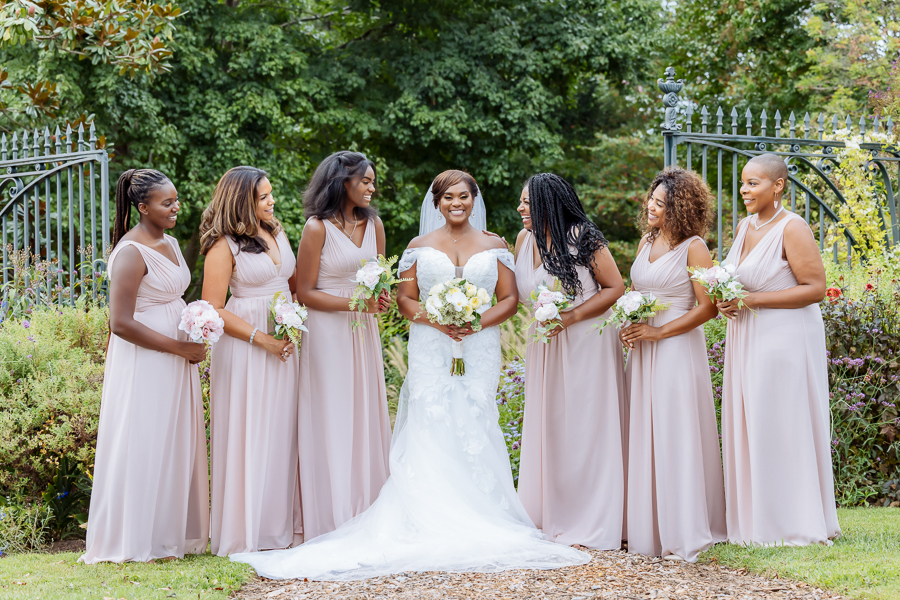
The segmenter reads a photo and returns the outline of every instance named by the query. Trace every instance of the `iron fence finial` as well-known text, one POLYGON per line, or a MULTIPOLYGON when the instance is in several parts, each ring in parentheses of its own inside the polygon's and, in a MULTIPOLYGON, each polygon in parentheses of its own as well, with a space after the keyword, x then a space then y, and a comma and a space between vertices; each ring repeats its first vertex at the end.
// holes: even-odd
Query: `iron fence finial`
POLYGON ((682 89, 684 84, 683 80, 675 80, 675 67, 669 66, 664 71, 665 80, 661 78, 656 81, 659 88, 664 94, 662 100, 665 107, 665 116, 661 127, 665 130, 674 131, 680 130, 683 127, 677 123, 677 106, 679 102, 678 94, 682 89))

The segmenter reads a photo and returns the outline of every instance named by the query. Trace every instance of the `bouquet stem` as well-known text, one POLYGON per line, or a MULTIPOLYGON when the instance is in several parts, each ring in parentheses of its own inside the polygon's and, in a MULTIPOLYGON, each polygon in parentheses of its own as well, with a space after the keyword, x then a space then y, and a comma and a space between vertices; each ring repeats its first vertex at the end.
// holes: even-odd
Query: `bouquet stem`
POLYGON ((463 341, 451 340, 452 357, 451 366, 451 376, 465 376, 465 364, 463 358, 463 341))

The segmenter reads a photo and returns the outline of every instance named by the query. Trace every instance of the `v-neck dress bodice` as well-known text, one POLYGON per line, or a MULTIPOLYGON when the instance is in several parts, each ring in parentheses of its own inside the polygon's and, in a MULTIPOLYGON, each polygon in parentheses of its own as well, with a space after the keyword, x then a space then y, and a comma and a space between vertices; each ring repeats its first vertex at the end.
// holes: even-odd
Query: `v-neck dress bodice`
MULTIPOLYGON (((824 325, 818 303, 795 309, 757 308, 755 314, 743 309, 727 324, 722 405, 722 439, 726 497, 728 540, 735 543, 801 545, 824 542, 840 533, 836 512, 830 442, 830 409, 824 325)), ((774 225, 751 251, 740 261, 750 219, 741 223, 733 246, 724 263, 737 264, 736 276, 749 292, 775 292, 797 286, 797 280, 784 256, 784 231, 791 221, 803 218, 791 213, 774 225)))
MULTIPOLYGON (((626 366, 630 410, 628 464, 627 536, 629 551, 652 556, 676 555, 692 563, 708 547, 725 539, 725 505, 716 416, 703 327, 699 326, 682 334, 657 341, 639 341, 629 353, 626 366)), ((645 243, 631 269, 632 282, 637 291, 653 293, 660 301, 672 305, 647 321, 650 326, 660 327, 683 316, 696 306, 696 297, 687 267, 689 246, 702 238, 695 236, 685 240, 650 263, 651 242, 645 243)))
MULTIPOLYGON (((204 418, 198 369, 180 356, 141 347, 112 334, 107 351, 86 548, 81 560, 86 563, 140 561, 205 552, 209 534, 208 485, 204 418)), ((177 329, 184 304, 182 297, 192 278, 175 239, 167 235, 163 239, 175 251, 178 265, 157 250, 130 240, 119 241, 110 257, 108 270, 111 274, 123 248, 132 247, 139 251, 147 270, 138 288, 134 320, 158 333, 185 342, 188 336, 177 329)))
MULTIPOLYGON (((518 494, 530 517, 554 541, 564 544, 577 544, 600 549, 618 549, 622 541, 625 494, 624 437, 627 412, 622 352, 615 328, 609 327, 599 334, 590 328, 599 320, 591 319, 575 323, 545 344, 531 341, 535 325, 528 329, 525 366, 525 403, 518 494)), ((552 287, 554 280, 541 263, 536 269, 533 264, 533 235, 529 232, 519 250, 515 265, 519 301, 531 309, 530 293, 541 283, 552 287)), ((573 301, 573 308, 583 303, 601 291, 587 267, 577 266, 583 292, 573 301)), ((609 310, 600 319, 610 316, 609 310)))

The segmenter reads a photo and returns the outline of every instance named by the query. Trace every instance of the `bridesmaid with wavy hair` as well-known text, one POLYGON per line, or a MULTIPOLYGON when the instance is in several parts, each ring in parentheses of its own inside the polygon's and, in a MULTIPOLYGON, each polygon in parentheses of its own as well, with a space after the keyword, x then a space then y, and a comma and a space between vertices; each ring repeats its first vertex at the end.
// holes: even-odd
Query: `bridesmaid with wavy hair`
POLYGON ((726 497, 728 540, 737 544, 798 545, 827 542, 841 534, 836 512, 830 442, 830 409, 824 325, 818 303, 825 297, 826 275, 819 250, 811 230, 803 218, 783 208, 782 199, 789 177, 784 160, 775 154, 763 154, 751 159, 743 169, 741 195, 750 216, 742 221, 725 262, 737 267, 736 274, 747 292, 742 309, 735 301, 719 304, 720 311, 729 319, 726 338, 722 408, 722 436, 726 497))
POLYGON ((299 425, 300 467, 304 530, 306 541, 329 532, 365 510, 376 499, 389 474, 388 457, 391 433, 384 379, 382 352, 377 315, 387 309, 390 299, 386 293, 369 301, 362 316, 348 306, 355 285, 355 275, 362 259, 370 259, 385 252, 385 230, 371 203, 376 181, 375 165, 361 153, 342 151, 328 156, 317 168, 304 194, 306 220, 297 257, 297 299, 309 308, 308 330, 300 351, 299 425))
POLYGON ((701 285, 691 280, 687 267, 710 268, 713 264, 704 240, 711 217, 710 192, 705 182, 691 171, 671 166, 654 177, 640 217, 645 231, 631 273, 634 288, 643 293, 650 293, 671 306, 643 323, 632 324, 620 331, 620 338, 630 350, 626 368, 630 400, 630 416, 627 506, 627 535, 629 552, 695 562, 700 552, 725 538, 724 488, 714 401, 702 324, 717 315, 716 307, 701 285))
POLYGON ((302 542, 302 524, 298 472, 297 416, 298 365, 294 346, 289 340, 276 340, 269 328, 270 304, 278 291, 290 299, 294 291, 293 250, 274 212, 275 201, 266 171, 242 165, 229 170, 217 184, 201 224, 201 252, 205 257, 202 297, 215 307, 225 322, 225 335, 213 346, 210 371, 210 419, 212 482, 211 513, 211 553, 219 555, 285 548, 302 542))
POLYGON ((515 270, 519 301, 531 307, 530 294, 540 283, 552 288, 557 279, 565 293, 575 298, 571 308, 560 313, 559 326, 551 330, 549 343, 529 343, 526 350, 525 407, 518 493, 532 521, 554 542, 600 549, 620 549, 622 539, 625 485, 623 431, 626 415, 622 346, 611 328, 600 334, 589 330, 598 320, 608 316, 610 308, 625 290, 622 278, 600 230, 587 217, 574 189, 566 180, 554 174, 540 173, 530 178, 522 192, 518 208, 524 227, 517 237, 515 270))
POLYGON ((164 232, 175 227, 180 206, 176 189, 163 173, 150 169, 131 169, 120 175, 115 192, 116 215, 108 267, 110 283, 110 338, 107 351, 85 554, 80 559, 84 563, 144 561, 205 552, 209 534, 208 491, 204 418, 197 364, 206 357, 206 346, 189 341, 186 334, 177 330, 185 303, 181 298, 192 277, 176 240, 164 232), (129 230, 131 207, 139 213, 139 224, 129 230))

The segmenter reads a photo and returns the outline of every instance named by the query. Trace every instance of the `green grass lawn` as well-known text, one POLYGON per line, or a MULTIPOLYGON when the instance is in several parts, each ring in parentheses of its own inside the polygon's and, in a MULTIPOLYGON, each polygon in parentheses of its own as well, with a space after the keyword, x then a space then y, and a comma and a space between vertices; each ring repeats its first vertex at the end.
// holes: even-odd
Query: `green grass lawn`
POLYGON ((701 555, 701 561, 713 561, 732 568, 742 568, 767 576, 798 580, 842 593, 854 598, 869 600, 900 600, 900 508, 854 508, 838 510, 838 515, 843 535, 831 546, 752 548, 731 545, 719 545, 701 555))
POLYGON ((85 565, 77 562, 79 553, 42 554, 33 553, 11 556, 0 559, 0 600, 95 600, 112 599, 143 600, 172 598, 187 599, 198 598, 206 600, 227 598, 255 573, 248 565, 232 562, 227 559, 209 555, 190 556, 185 559, 153 564, 140 563, 85 565))

